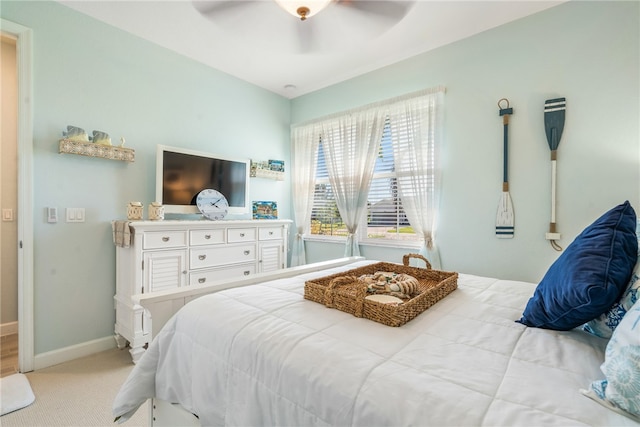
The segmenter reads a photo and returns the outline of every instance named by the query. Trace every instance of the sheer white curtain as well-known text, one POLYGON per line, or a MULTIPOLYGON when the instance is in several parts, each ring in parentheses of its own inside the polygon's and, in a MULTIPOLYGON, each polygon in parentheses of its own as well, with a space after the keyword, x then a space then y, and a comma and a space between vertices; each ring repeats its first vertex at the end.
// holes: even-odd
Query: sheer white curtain
POLYGON ((419 253, 428 258, 434 268, 441 268, 439 252, 435 243, 435 229, 439 204, 439 193, 440 177, 436 161, 442 126, 442 106, 444 98, 444 88, 436 88, 430 93, 396 102, 390 105, 388 111, 393 145, 399 195, 404 210, 410 224, 418 235, 423 236, 423 243, 419 253))
POLYGON ((362 111, 354 111, 349 114, 322 121, 322 141, 330 184, 336 200, 337 206, 348 233, 345 249, 344 256, 355 256, 360 255, 357 234, 360 220, 365 217, 368 194, 385 122, 384 113, 379 109, 370 109, 362 111))
POLYGON ((294 217, 296 228, 292 247, 291 266, 293 267, 306 264, 306 255, 303 237, 308 227, 312 210, 317 159, 317 149, 319 144, 321 127, 317 125, 312 125, 301 127, 294 127, 291 131, 292 180, 292 186, 294 217))

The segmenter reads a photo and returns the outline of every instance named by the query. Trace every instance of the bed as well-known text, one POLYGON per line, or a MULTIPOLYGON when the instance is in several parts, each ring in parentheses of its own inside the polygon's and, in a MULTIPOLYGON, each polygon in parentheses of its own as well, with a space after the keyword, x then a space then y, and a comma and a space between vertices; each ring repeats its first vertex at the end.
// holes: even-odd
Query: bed
POLYGON ((315 426, 640 426, 640 223, 628 201, 609 210, 588 227, 563 251, 538 284, 458 273, 457 288, 403 326, 391 327, 304 299, 305 282, 371 264, 376 261, 351 258, 311 265, 160 295, 140 297, 138 302, 151 314, 154 339, 114 399, 113 414, 124 423, 147 399, 152 399, 152 425, 315 426))
MULTIPOLYGON (((375 262, 370 260, 357 260, 346 264, 275 279, 226 289, 196 298, 176 312, 157 335, 114 400, 114 414, 124 421, 147 399, 154 399, 153 408, 179 406, 182 414, 192 414, 193 425, 364 425, 474 426, 559 425, 637 426, 636 421, 603 407, 580 392, 603 375, 600 370, 607 341, 579 329, 560 331, 528 327, 516 322, 535 289, 536 284, 459 274, 458 289, 400 328, 393 328, 303 299, 305 281, 375 262)), ((153 414, 155 424, 164 426, 160 411, 153 414)))

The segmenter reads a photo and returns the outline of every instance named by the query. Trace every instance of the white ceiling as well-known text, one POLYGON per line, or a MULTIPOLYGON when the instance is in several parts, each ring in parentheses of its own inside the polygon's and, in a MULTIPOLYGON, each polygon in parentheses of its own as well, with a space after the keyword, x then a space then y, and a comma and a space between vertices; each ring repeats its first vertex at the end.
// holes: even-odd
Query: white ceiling
POLYGON ((190 58, 286 97, 293 98, 345 80, 557 5, 567 0, 549 1, 534 0, 470 1, 448 0, 385 1, 337 0, 325 10, 303 22, 285 12, 272 0, 139 0, 58 0, 64 5, 190 58))

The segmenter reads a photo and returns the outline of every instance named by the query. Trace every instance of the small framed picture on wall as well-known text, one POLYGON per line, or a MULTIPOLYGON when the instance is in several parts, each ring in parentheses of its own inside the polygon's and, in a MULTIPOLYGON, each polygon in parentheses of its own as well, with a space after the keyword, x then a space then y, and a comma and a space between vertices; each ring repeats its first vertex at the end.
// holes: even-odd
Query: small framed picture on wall
POLYGON ((285 171, 284 162, 283 160, 274 160, 270 159, 268 162, 270 170, 279 172, 283 172, 285 171))

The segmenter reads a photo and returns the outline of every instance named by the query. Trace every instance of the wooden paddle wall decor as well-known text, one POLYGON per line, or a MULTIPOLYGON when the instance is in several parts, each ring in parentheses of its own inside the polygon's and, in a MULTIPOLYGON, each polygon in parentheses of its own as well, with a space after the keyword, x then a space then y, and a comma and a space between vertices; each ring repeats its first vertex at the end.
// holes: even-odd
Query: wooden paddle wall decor
POLYGON ((508 136, 509 116, 513 114, 513 110, 509 105, 509 101, 505 98, 498 100, 499 114, 503 119, 503 176, 502 193, 498 207, 496 219, 496 238, 513 238, 514 234, 514 213, 513 206, 509 191, 508 176, 508 136))
POLYGON ((561 251, 562 247, 557 242, 560 238, 560 233, 557 232, 556 221, 556 186, 557 164, 557 151, 564 127, 566 106, 566 98, 557 98, 545 100, 544 115, 544 121, 546 138, 551 152, 551 219, 548 233, 545 236, 555 250, 561 251))

